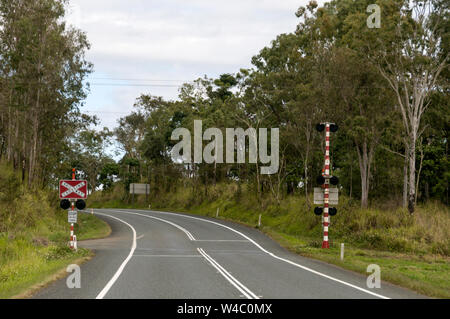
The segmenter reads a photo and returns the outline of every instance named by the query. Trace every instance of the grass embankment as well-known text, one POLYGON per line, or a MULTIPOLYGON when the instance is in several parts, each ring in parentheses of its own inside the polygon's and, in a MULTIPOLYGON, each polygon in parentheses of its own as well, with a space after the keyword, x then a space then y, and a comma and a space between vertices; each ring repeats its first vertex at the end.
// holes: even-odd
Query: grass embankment
MULTIPOLYGON (((331 218, 330 233, 331 248, 327 250, 321 249, 323 231, 320 217, 313 215, 313 207, 308 208, 305 198, 299 195, 286 197, 278 204, 268 194, 258 200, 253 190, 244 186, 239 190, 235 184, 211 186, 206 195, 203 188, 195 194, 190 187, 179 187, 175 192, 154 194, 150 199, 151 209, 157 209, 184 212, 214 217, 219 207, 219 218, 240 222, 257 228, 259 214, 263 214, 261 230, 276 240, 285 247, 301 255, 325 261, 353 271, 366 274, 368 264, 378 264, 381 268, 382 279, 414 290, 427 296, 450 298, 450 212, 448 208, 436 202, 418 206, 415 214, 411 215, 403 209, 387 209, 375 208, 363 210, 359 208, 359 202, 353 202, 341 195, 337 215, 331 218), (345 261, 340 261, 340 243, 345 243, 345 261)), ((126 195, 121 186, 117 185, 113 191, 103 193, 99 192, 90 197, 89 207, 112 207, 132 208, 126 199, 126 195)), ((137 196, 134 208, 148 208, 149 204, 145 202, 145 196, 137 196)))
MULTIPOLYGON (((40 286, 60 276, 67 265, 74 263, 80 263, 92 256, 89 250, 79 248, 76 252, 71 250, 68 246, 70 227, 67 221, 67 213, 59 208, 59 202, 57 198, 44 191, 33 191, 25 189, 16 175, 7 166, 0 164, 0 298, 10 298, 15 296, 26 297, 40 286)), ((78 240, 90 238, 99 238, 109 235, 110 229, 108 225, 94 216, 86 214, 79 214, 75 230, 78 240)))

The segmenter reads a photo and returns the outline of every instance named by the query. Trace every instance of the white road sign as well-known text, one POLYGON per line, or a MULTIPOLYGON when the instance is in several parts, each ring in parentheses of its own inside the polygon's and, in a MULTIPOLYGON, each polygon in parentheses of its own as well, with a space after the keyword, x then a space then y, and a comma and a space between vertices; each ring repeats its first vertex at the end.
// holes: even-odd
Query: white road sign
MULTIPOLYGON (((314 204, 320 205, 324 204, 324 189, 320 188, 314 188, 314 204)), ((338 203, 338 188, 329 188, 329 204, 332 205, 337 205, 338 203)))
POLYGON ((74 210, 74 211, 69 210, 68 213, 68 222, 71 223, 77 223, 77 211, 74 210))
POLYGON ((143 184, 133 183, 131 184, 130 185, 130 194, 144 194, 148 195, 150 192, 150 185, 148 184, 143 184))

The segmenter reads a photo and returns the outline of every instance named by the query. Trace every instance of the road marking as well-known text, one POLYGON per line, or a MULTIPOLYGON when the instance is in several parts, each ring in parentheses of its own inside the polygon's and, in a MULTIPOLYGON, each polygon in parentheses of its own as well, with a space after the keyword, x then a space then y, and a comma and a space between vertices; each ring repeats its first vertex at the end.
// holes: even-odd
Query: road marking
POLYGON ((135 257, 178 257, 184 257, 188 258, 187 257, 191 258, 196 257, 203 257, 200 255, 132 255, 135 257))
MULTIPOLYGON (((390 298, 373 292, 344 281, 322 273, 302 265, 296 263, 284 258, 277 256, 271 252, 265 249, 260 245, 252 239, 246 235, 228 226, 209 220, 196 217, 173 213, 167 212, 149 211, 145 212, 153 212, 153 213, 170 215, 179 216, 183 217, 202 221, 217 225, 223 227, 232 231, 240 235, 245 238, 252 243, 262 251, 276 259, 283 261, 292 265, 320 276, 334 281, 353 288, 366 293, 377 297, 383 299, 390 299, 390 298)), ((142 209, 138 211, 143 211, 142 209)))
POLYGON ((108 292, 122 273, 125 267, 129 261, 131 259, 136 248, 136 230, 128 223, 116 217, 112 216, 106 214, 96 213, 97 214, 109 217, 117 220, 125 224, 130 227, 133 233, 133 241, 130 252, 126 259, 124 260, 119 268, 114 275, 107 284, 97 296, 96 299, 103 299, 104 297, 108 292))
POLYGON ((201 242, 248 242, 248 240, 196 240, 194 241, 201 242))
POLYGON ((114 210, 108 210, 110 211, 122 213, 131 214, 149 218, 161 221, 162 222, 169 224, 179 229, 185 233, 189 239, 189 240, 194 241, 196 240, 192 234, 184 228, 170 221, 166 220, 156 217, 142 214, 124 211, 114 210))
POLYGON ((259 297, 252 292, 245 286, 241 283, 227 271, 211 257, 202 249, 201 248, 197 248, 197 249, 202 256, 208 261, 209 261, 212 266, 218 270, 220 274, 235 287, 248 299, 259 299, 259 297))

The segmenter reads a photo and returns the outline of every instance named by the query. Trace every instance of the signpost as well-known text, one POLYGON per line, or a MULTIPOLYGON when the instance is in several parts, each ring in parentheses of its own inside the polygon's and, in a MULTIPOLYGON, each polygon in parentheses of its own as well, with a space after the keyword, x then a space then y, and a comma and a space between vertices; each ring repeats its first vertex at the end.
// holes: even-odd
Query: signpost
POLYGON ((330 188, 330 184, 337 185, 339 181, 337 177, 331 175, 330 146, 330 132, 335 132, 338 130, 338 126, 333 123, 325 122, 327 123, 321 123, 316 126, 317 131, 322 132, 325 130, 325 154, 324 167, 321 175, 317 178, 317 182, 322 185, 322 188, 314 188, 314 204, 323 204, 323 207, 316 207, 314 211, 315 215, 323 215, 323 225, 324 231, 322 248, 329 248, 328 231, 330 223, 330 215, 332 216, 337 213, 337 209, 328 207, 331 205, 337 204, 338 200, 338 192, 337 188, 330 188))
POLYGON ((84 209, 85 205, 84 199, 86 199, 88 191, 87 186, 87 180, 75 180, 75 168, 72 169, 72 180, 60 180, 59 185, 59 196, 61 200, 60 206, 64 209, 72 208, 68 212, 68 221, 70 224, 70 249, 77 249, 76 238, 74 234, 74 224, 77 223, 77 212, 74 208, 76 207, 80 210, 84 209))
POLYGON ((146 202, 148 202, 148 197, 150 190, 150 185, 148 184, 131 183, 130 186, 130 194, 132 194, 132 204, 134 204, 134 194, 145 194, 146 196, 146 202))

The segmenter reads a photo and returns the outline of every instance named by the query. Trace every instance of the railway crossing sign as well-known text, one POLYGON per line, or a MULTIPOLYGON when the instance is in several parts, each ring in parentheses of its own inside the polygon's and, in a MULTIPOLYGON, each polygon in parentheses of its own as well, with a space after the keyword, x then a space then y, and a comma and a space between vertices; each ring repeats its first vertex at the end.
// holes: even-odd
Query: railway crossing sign
POLYGON ((87 181, 85 180, 60 180, 59 185, 59 195, 60 199, 86 199, 87 197, 87 181))

